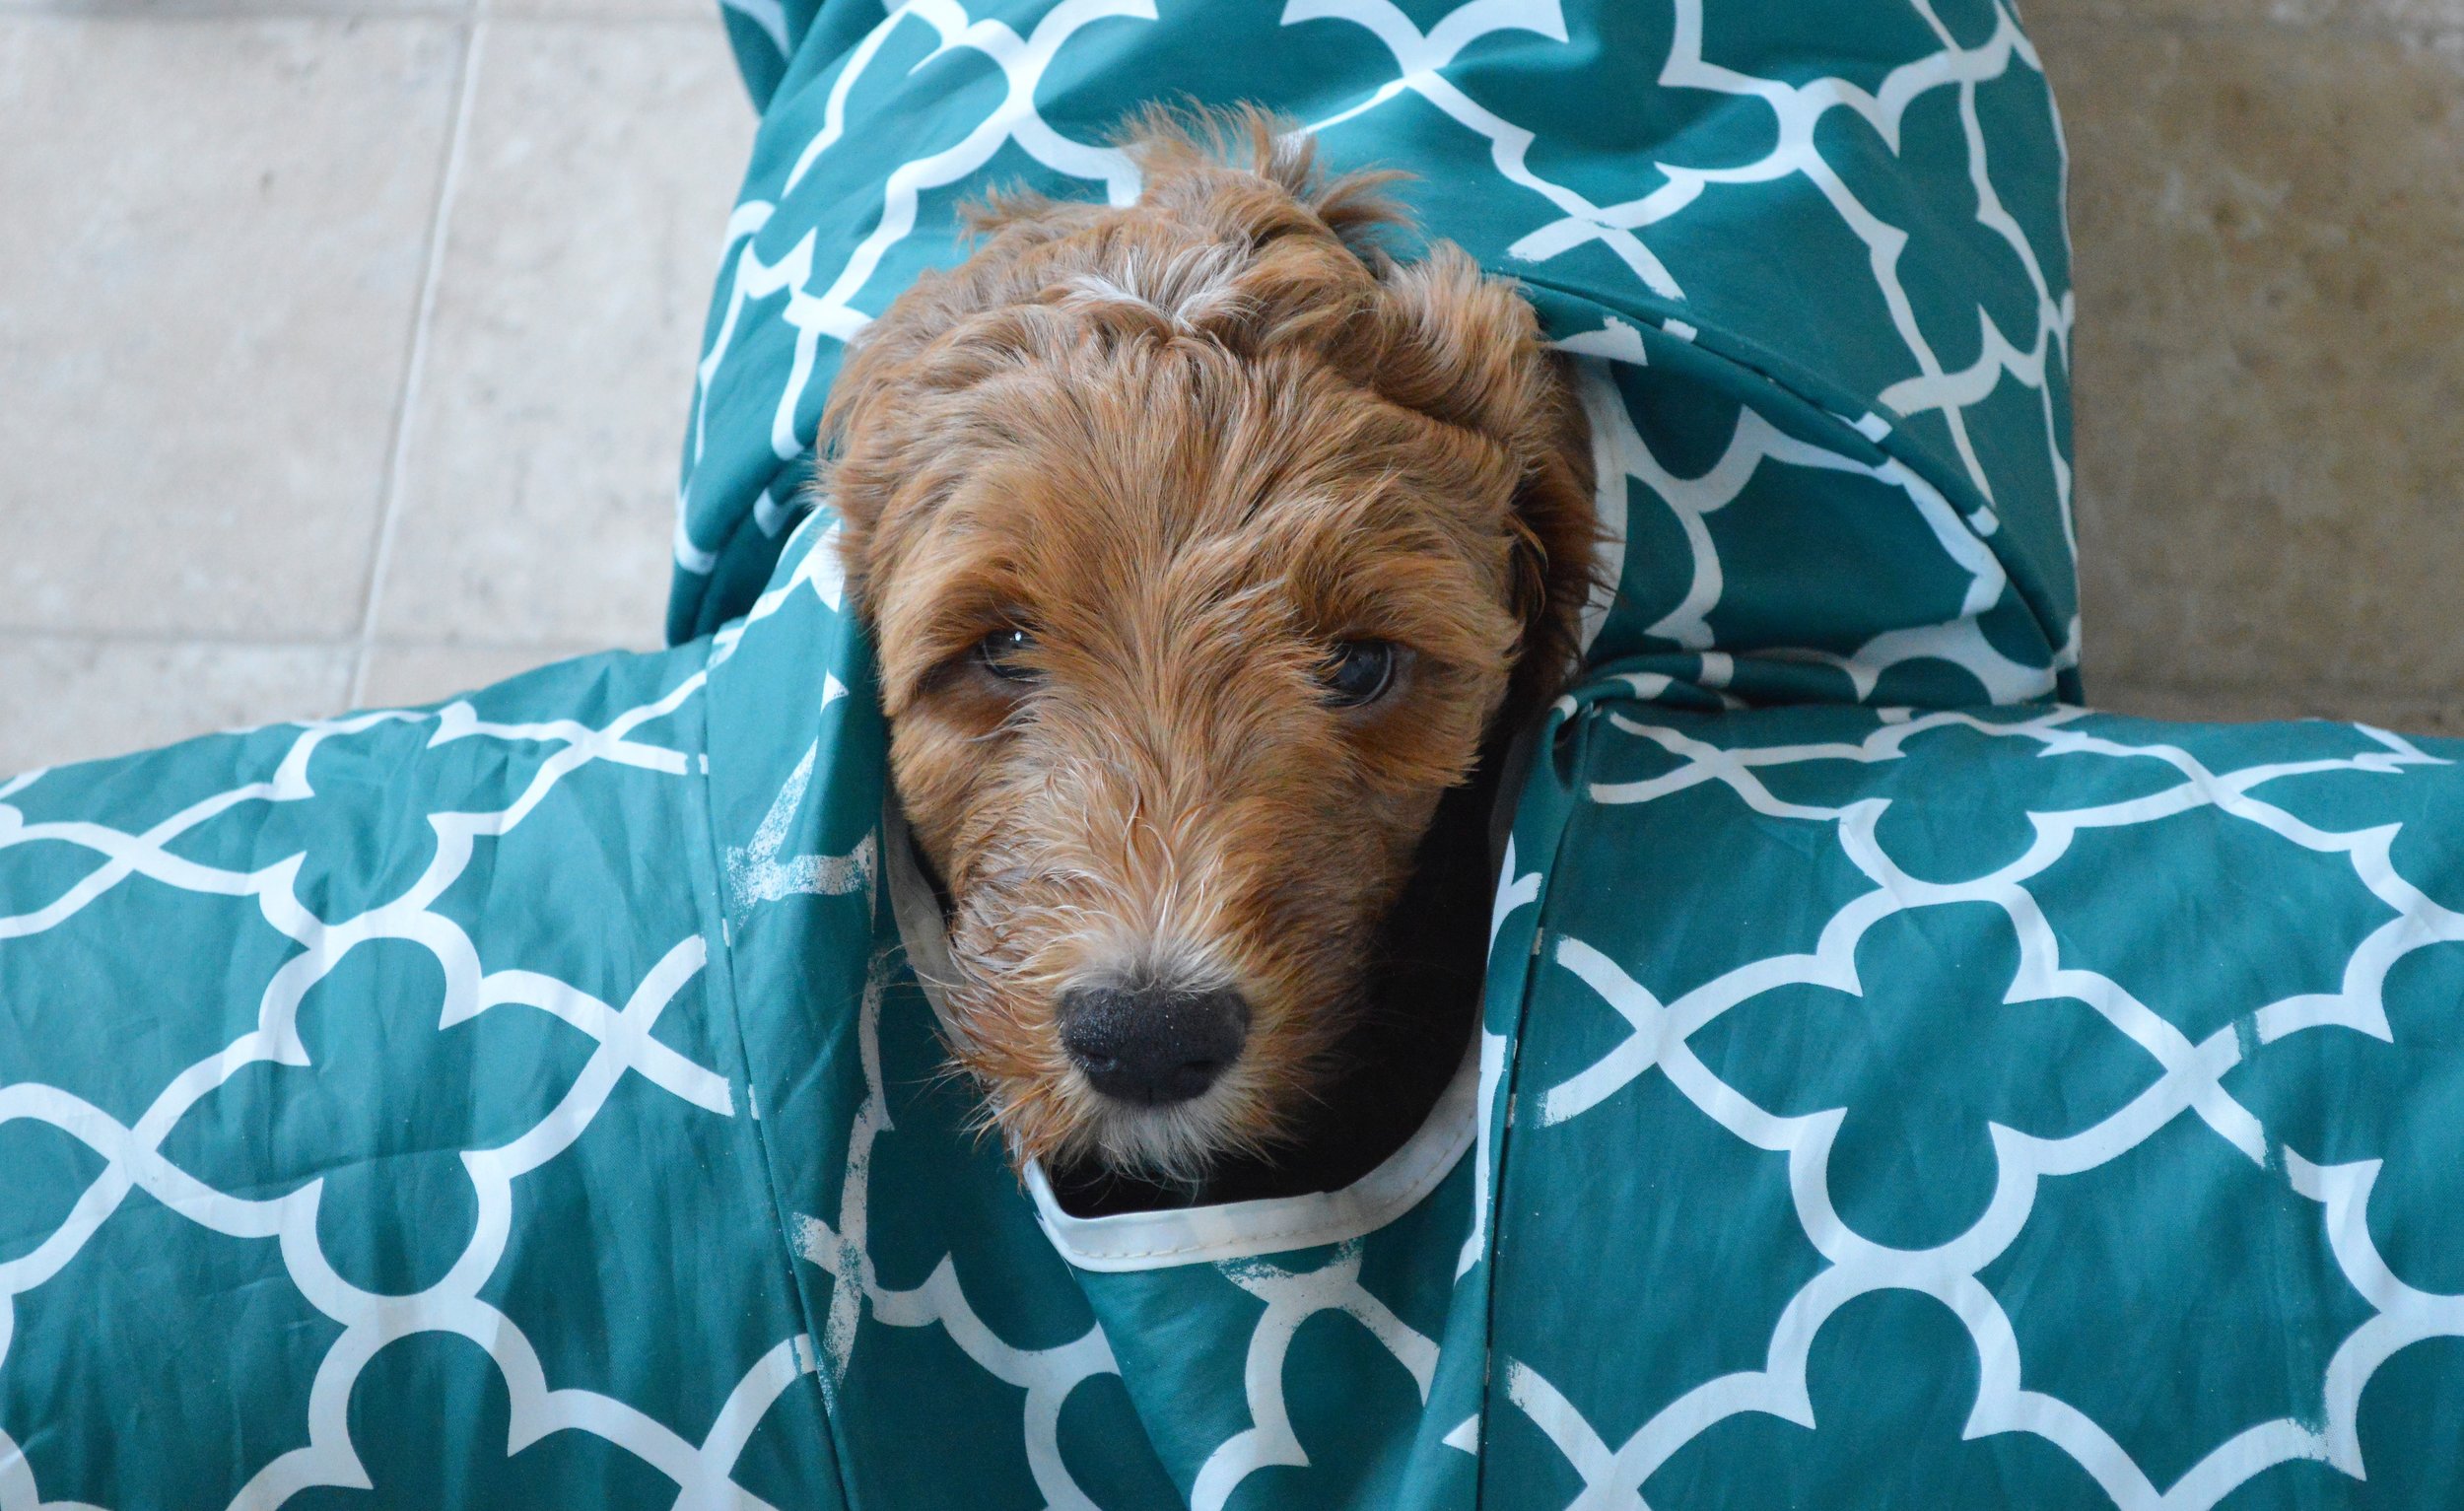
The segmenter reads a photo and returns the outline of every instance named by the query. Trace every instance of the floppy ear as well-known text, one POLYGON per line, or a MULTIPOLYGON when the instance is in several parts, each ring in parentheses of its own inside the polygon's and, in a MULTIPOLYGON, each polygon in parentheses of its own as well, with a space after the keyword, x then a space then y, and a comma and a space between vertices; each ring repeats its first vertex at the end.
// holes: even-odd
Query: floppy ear
POLYGON ((868 614, 866 586, 892 562, 959 469, 968 427, 957 417, 961 397, 987 378, 1015 366, 1053 337, 1054 312, 1034 304, 1045 278, 1034 253, 1104 213, 1102 208, 1020 194, 975 212, 981 229, 993 233, 972 257, 955 268, 923 274, 853 341, 833 384, 819 427, 823 453, 812 487, 828 496, 843 524, 840 546, 849 587, 860 612, 868 614))
POLYGON ((1562 689, 1578 657, 1580 615, 1598 577, 1595 554, 1599 540, 1589 424, 1573 391, 1569 363, 1542 343, 1534 309, 1509 281, 1486 276, 1470 256, 1452 243, 1439 241, 1421 262, 1384 268, 1386 331, 1370 380, 1391 399, 1448 424, 1471 429, 1505 448, 1522 467, 1507 522, 1513 534, 1514 606, 1526 629, 1505 712, 1509 721, 1530 717, 1562 689))
POLYGON ((883 525, 898 515, 898 503, 921 483, 914 468, 923 432, 913 405, 893 401, 913 391, 909 378, 937 332, 948 327, 943 301, 896 302, 849 347, 833 384, 820 424, 820 457, 809 487, 816 496, 826 498, 841 521, 838 545, 850 597, 861 617, 872 618, 870 587, 883 555, 883 525))

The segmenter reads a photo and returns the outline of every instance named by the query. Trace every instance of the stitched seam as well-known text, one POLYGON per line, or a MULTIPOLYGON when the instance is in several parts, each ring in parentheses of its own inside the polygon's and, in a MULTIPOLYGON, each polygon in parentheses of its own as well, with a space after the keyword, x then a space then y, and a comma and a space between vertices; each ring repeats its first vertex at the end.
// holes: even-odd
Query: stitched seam
POLYGON ((1246 1249, 1259 1244, 1303 1248, 1337 1242, 1384 1227, 1426 1199, 1434 1183, 1461 1161, 1476 1139, 1476 1105, 1470 1117, 1456 1120, 1471 1129, 1471 1138, 1455 1137, 1411 1166, 1401 1167, 1400 1190, 1393 1202, 1381 1202, 1347 1220, 1339 1215, 1305 1224, 1143 1250, 1099 1249, 1067 1241, 1047 1222, 1045 1227, 1065 1259, 1116 1262, 1199 1255, 1212 1250, 1246 1249))

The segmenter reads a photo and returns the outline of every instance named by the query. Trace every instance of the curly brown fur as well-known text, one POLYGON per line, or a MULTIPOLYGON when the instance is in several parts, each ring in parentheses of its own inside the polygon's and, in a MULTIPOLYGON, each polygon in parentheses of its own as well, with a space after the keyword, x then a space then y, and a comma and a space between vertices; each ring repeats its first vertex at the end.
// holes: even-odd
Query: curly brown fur
POLYGON ((1129 145, 1145 173, 1142 198, 1123 209, 1014 195, 980 210, 981 249, 898 298, 850 355, 824 423, 837 450, 821 481, 842 516, 848 581, 878 644, 896 791, 952 903, 945 1032, 953 1055, 979 1081, 1014 1155, 1183 1175, 1287 1138, 1330 1075, 1330 1052, 1358 1008, 1372 946, 1444 792, 1468 780, 1496 725, 1541 706, 1564 677, 1594 554, 1589 447, 1580 412, 1525 300, 1447 242, 1398 263, 1378 240, 1401 217, 1377 192, 1384 175, 1325 176, 1308 142, 1258 111, 1141 119, 1129 145), (1239 993, 1249 1007, 1241 1051, 1203 1094, 1170 1106, 1129 1104, 1098 1092, 1061 1045, 1057 1002, 1071 986, 1131 978, 1239 993), (1363 708, 1335 707, 1323 680, 1335 646, 1368 640, 1400 648, 1390 690, 1363 708), (1033 637, 999 675, 978 648, 1014 627, 1033 637))

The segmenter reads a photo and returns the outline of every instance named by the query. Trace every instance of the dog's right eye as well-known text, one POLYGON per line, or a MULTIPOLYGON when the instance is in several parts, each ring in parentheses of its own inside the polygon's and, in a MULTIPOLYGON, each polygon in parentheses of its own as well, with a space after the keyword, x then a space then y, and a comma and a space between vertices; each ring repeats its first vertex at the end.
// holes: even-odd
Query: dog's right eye
POLYGON ((977 644, 974 654, 983 666, 993 675, 1006 681, 1027 682, 1035 680, 1040 673, 1027 661, 1036 646, 1035 638, 1023 629, 1011 625, 989 634, 977 644))
POLYGON ((1341 642, 1320 673, 1330 703, 1338 708, 1357 708, 1378 700, 1392 684, 1397 649, 1389 642, 1370 640, 1341 642))

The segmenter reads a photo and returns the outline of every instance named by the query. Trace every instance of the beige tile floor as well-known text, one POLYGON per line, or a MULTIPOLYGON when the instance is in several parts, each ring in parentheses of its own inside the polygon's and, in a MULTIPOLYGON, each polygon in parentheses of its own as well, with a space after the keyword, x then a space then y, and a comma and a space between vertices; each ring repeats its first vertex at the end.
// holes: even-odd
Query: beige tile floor
POLYGON ((578 650, 656 643, 665 586, 675 457, 719 233, 754 126, 712 11, 696 0, 196 0, 52 4, 0 0, 0 769, 105 753, 221 726, 446 694, 578 650))
POLYGON ((2035 0, 2028 10, 2066 113, 2075 159, 2073 205, 2078 244, 2081 521, 2089 689, 2099 700, 2157 712, 2334 713, 2437 732, 2464 733, 2464 0, 2035 0))
MULTIPOLYGON (((663 597, 672 468, 717 237, 753 125, 705 0, 0 0, 0 771, 129 748, 216 726, 446 694, 578 649, 654 643, 663 597)), ((2078 160, 2081 471, 2090 689, 2105 704, 2176 715, 2338 714, 2464 733, 2464 0, 2031 0, 2026 8, 2062 96, 2078 160)))

